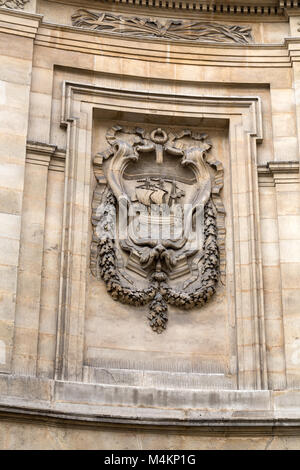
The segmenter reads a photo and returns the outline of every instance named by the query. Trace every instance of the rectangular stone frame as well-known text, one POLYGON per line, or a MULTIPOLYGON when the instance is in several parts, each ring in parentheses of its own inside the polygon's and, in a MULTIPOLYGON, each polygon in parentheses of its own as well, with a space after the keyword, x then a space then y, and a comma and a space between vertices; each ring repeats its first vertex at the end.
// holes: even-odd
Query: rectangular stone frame
POLYGON ((89 259, 90 251, 88 234, 90 225, 90 187, 93 155, 91 155, 92 143, 93 109, 97 108, 105 110, 119 110, 135 113, 180 116, 228 120, 229 124, 230 176, 233 213, 226 216, 232 219, 233 231, 232 252, 228 254, 227 284, 230 298, 230 308, 229 317, 231 353, 231 371, 237 374, 236 388, 240 390, 261 390, 267 388, 267 378, 264 321, 263 285, 262 278, 262 260, 260 248, 257 164, 256 145, 263 140, 261 106, 259 97, 236 97, 173 95, 123 89, 100 87, 65 81, 63 87, 61 125, 67 128, 67 143, 61 268, 55 379, 66 381, 83 381, 83 370, 84 324, 86 300, 86 272, 89 268, 89 259))

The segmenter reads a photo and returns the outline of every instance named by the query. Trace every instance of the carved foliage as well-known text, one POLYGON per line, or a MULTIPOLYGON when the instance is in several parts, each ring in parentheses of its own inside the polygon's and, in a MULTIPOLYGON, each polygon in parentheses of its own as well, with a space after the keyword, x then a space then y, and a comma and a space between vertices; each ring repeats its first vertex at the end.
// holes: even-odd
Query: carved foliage
POLYGON ((98 12, 81 9, 72 14, 72 24, 75 26, 89 28, 97 31, 121 34, 122 35, 143 38, 156 38, 172 40, 187 40, 199 42, 233 43, 246 44, 252 41, 251 28, 246 26, 220 24, 207 22, 170 19, 163 20, 154 18, 130 17, 112 13, 98 12))
POLYGON ((24 9, 24 5, 30 1, 28 0, 0 0, 0 7, 4 7, 14 9, 24 9))
MULTIPOLYGON (((220 277, 220 250, 218 245, 218 219, 223 221, 219 226, 223 226, 224 210, 219 194, 223 184, 222 179, 223 172, 221 163, 209 158, 208 153, 211 147, 206 135, 188 130, 177 133, 169 133, 159 128, 148 134, 142 129, 124 129, 120 126, 115 126, 106 133, 110 148, 100 155, 107 163, 105 173, 107 181, 98 169, 99 155, 95 158, 95 172, 98 182, 93 201, 93 220, 94 230, 91 255, 91 268, 94 275, 105 282, 107 290, 113 299, 129 305, 138 306, 149 304, 148 320, 153 331, 160 333, 164 331, 168 320, 167 303, 186 310, 204 305, 214 294, 220 277), (203 247, 191 249, 186 233, 167 237, 155 236, 151 238, 129 233, 126 240, 117 240, 116 216, 121 207, 118 201, 125 200, 132 206, 139 204, 146 209, 146 219, 164 225, 165 216, 161 214, 162 208, 168 204, 175 219, 175 226, 180 222, 181 206, 192 200, 187 213, 187 219, 191 221, 200 205, 204 206, 202 227, 203 233, 203 247), (119 267, 118 254, 120 250, 127 253, 128 259, 127 268, 145 277, 146 286, 140 289, 136 288, 137 282, 130 282, 119 267), (149 154, 149 159, 156 157, 156 162, 140 167, 137 162, 142 161, 143 154, 149 154), (175 278, 183 278, 189 271, 192 275, 185 281, 172 287, 169 282, 175 278), (191 168, 190 172, 172 163, 173 159, 181 158, 181 166, 191 168), (149 200, 159 211, 154 216, 147 205, 149 200), (130 182, 129 187, 135 189, 126 193, 126 177, 130 182), (142 168, 146 178, 141 180, 138 175, 142 168), (164 169, 164 157, 168 166, 164 169), (155 171, 161 172, 159 179, 155 171)), ((196 229, 191 226, 190 231, 199 231, 199 225, 196 229)))
POLYGON ((122 281, 116 265, 116 250, 114 238, 114 234, 116 228, 114 224, 116 208, 116 200, 111 191, 108 188, 105 192, 103 200, 103 210, 100 214, 100 232, 98 232, 98 254, 97 252, 99 274, 106 284, 107 290, 111 295, 114 300, 117 300, 123 303, 136 306, 144 305, 154 298, 155 294, 155 291, 153 287, 139 290, 130 287, 125 287, 122 283, 122 281))

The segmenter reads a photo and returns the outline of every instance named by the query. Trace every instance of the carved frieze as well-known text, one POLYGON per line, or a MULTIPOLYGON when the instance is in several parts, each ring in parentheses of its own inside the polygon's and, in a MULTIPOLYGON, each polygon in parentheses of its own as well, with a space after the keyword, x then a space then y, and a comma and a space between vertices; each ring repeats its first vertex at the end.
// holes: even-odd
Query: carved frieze
POLYGON ((81 9, 75 12, 72 16, 72 22, 73 26, 88 28, 97 31, 120 34, 124 36, 149 39, 156 38, 171 40, 186 40, 198 42, 233 43, 242 44, 246 44, 252 41, 251 28, 247 26, 231 25, 214 23, 199 21, 193 21, 177 19, 162 19, 117 15, 113 13, 98 12, 81 9))
POLYGON ((0 0, 0 7, 4 7, 14 9, 24 9, 25 4, 29 2, 29 0, 0 0))
POLYGON ((220 257, 224 243, 224 210, 220 195, 223 184, 223 165, 208 154, 212 146, 206 134, 190 130, 174 132, 160 128, 146 131, 140 128, 127 128, 116 125, 105 134, 110 148, 94 157, 94 171, 98 182, 94 195, 92 220, 94 229, 91 251, 91 270, 94 275, 105 282, 107 290, 113 299, 132 306, 149 305, 148 319, 153 330, 160 334, 165 329, 168 319, 167 304, 173 305, 185 310, 203 306, 215 293, 220 277, 220 257))

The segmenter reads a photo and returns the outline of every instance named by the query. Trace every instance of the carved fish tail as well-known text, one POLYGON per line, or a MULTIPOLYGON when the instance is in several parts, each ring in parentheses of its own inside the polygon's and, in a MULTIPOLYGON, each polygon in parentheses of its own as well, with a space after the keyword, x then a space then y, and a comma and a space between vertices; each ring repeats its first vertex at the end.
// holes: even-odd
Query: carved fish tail
POLYGON ((168 309, 167 304, 159 292, 155 296, 153 301, 149 304, 150 310, 148 316, 149 322, 150 320, 150 325, 153 330, 154 331, 159 334, 163 332, 166 328, 166 326, 168 319, 168 309))

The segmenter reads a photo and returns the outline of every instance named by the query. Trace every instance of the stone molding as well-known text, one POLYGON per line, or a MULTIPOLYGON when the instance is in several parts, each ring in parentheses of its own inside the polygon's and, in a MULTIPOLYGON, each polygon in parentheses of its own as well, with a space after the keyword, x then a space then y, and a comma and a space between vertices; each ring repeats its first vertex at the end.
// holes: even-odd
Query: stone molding
POLYGON ((291 67, 294 62, 300 61, 299 50, 300 43, 299 38, 292 37, 285 39, 284 43, 276 45, 270 44, 252 44, 242 45, 234 43, 221 45, 210 43, 201 44, 189 41, 174 41, 176 48, 166 49, 166 45, 173 42, 165 40, 153 39, 142 40, 138 39, 123 38, 120 46, 120 38, 115 35, 103 32, 100 37, 98 32, 68 26, 56 25, 43 22, 43 16, 15 10, 4 9, 0 10, 0 32, 18 35, 35 39, 35 45, 78 52, 84 50, 89 55, 129 59, 138 58, 142 60, 161 63, 166 60, 171 64, 183 64, 200 66, 207 65, 211 66, 242 67, 260 67, 263 61, 264 67, 281 68, 291 67), (248 53, 240 54, 240 48, 247 48, 248 53), (74 38, 74 30, 78 33, 75 42, 74 38), (271 49, 273 54, 268 55, 271 49))
MULTIPOLYGON (((109 5, 110 3, 112 7, 120 9, 120 7, 129 12, 138 9, 146 11, 148 9, 155 9, 161 12, 165 10, 183 14, 195 14, 205 16, 207 15, 221 18, 223 17, 240 18, 247 17, 253 19, 262 17, 266 22, 269 17, 277 17, 292 16, 296 14, 300 7, 300 2, 297 0, 277 0, 263 1, 251 0, 247 2, 238 0, 225 0, 222 2, 217 2, 205 0, 198 0, 194 1, 190 0, 176 0, 172 1, 164 0, 131 0, 131 3, 126 0, 98 0, 99 8, 109 5)), ((77 1, 76 6, 89 7, 88 3, 77 1)), ((58 0, 47 0, 57 2, 58 0)), ((64 3, 69 0, 63 0, 64 3)))
POLYGON ((57 146, 42 143, 34 142, 27 142, 27 148, 26 163, 38 165, 47 166, 51 170, 57 171, 64 172, 65 166, 65 151, 57 148, 57 146))
MULTIPOLYGON (((170 9, 175 9, 195 11, 199 12, 213 14, 211 13, 233 15, 251 15, 255 16, 262 15, 277 15, 283 13, 283 8, 276 5, 271 6, 267 4, 266 5, 262 5, 257 2, 257 4, 247 5, 239 5, 237 1, 235 4, 221 3, 215 4, 211 2, 202 2, 202 1, 195 3, 188 0, 169 2, 165 1, 161 2, 158 0, 149 0, 148 2, 145 0, 133 0, 133 6, 149 6, 170 9)), ((127 4, 126 0, 112 0, 112 3, 121 4, 127 4)))
POLYGON ((43 15, 35 14, 14 9, 0 8, 0 33, 6 33, 30 38, 35 39, 38 29, 41 23, 42 23, 43 15))
POLYGON ((284 68, 291 67, 294 62, 300 61, 299 51, 300 47, 300 38, 287 38, 283 44, 252 44, 242 45, 234 43, 230 44, 222 44, 208 43, 202 44, 189 41, 173 41, 156 39, 122 38, 109 33, 99 33, 95 31, 67 26, 52 25, 47 23, 43 23, 37 33, 35 44, 39 46, 50 47, 54 49, 64 49, 79 52, 83 50, 87 53, 96 56, 123 58, 128 60, 137 59, 150 62, 160 63, 166 61, 170 64, 182 64, 200 66, 243 67, 252 68, 261 67, 262 62, 265 68, 284 68), (78 36, 74 41, 74 30, 78 36), (173 49, 166 46, 174 44, 173 49), (241 55, 241 48, 244 49, 241 55))
POLYGON ((254 391, 218 390, 162 390, 153 388, 111 385, 103 385, 75 383, 30 377, 18 377, 0 374, 0 387, 1 391, 0 410, 1 419, 50 421, 58 425, 68 422, 73 425, 98 426, 139 426, 143 428, 161 429, 165 427, 168 431, 183 428, 193 430, 204 430, 219 433, 229 432, 249 435, 266 433, 267 435, 277 433, 288 435, 300 435, 300 390, 270 391, 260 390, 254 391))
MULTIPOLYGON (((122 108, 131 113, 150 113, 178 116, 188 112, 190 117, 214 118, 217 125, 225 120, 229 121, 229 142, 232 161, 240 163, 232 176, 233 186, 231 190, 234 199, 238 197, 240 175, 235 173, 245 165, 251 172, 252 190, 244 190, 246 195, 251 193, 254 197, 246 203, 252 209, 246 217, 249 221, 249 230, 254 230, 243 250, 249 251, 250 265, 246 280, 239 271, 239 257, 236 257, 234 269, 238 271, 236 284, 229 286, 235 291, 231 294, 236 300, 236 306, 232 305, 232 316, 239 312, 233 323, 235 331, 242 331, 244 320, 247 324, 247 333, 239 344, 232 341, 229 354, 232 366, 231 377, 238 375, 238 389, 263 389, 267 388, 266 373, 266 358, 264 332, 262 324, 264 318, 262 297, 263 291, 261 272, 257 267, 261 262, 259 235, 256 231, 259 215, 255 193, 257 185, 257 171, 253 164, 256 160, 256 143, 262 141, 262 126, 261 105, 259 97, 194 96, 177 93, 177 95, 128 89, 124 83, 120 88, 116 77, 114 88, 69 82, 64 83, 61 108, 61 125, 68 128, 66 178, 64 209, 61 276, 60 285, 56 361, 56 378, 60 380, 82 381, 85 362, 83 343, 83 334, 86 303, 86 279, 81 274, 83 268, 73 266, 71 253, 78 247, 83 247, 75 252, 80 256, 82 267, 89 263, 89 251, 88 226, 90 218, 90 202, 87 192, 79 193, 73 183, 78 180, 85 185, 90 185, 91 146, 93 110, 99 109, 103 115, 108 110, 122 108), (243 294, 240 282, 247 283, 247 279, 251 279, 249 291, 253 300, 245 308, 242 299, 243 294), (80 153, 76 150, 79 146, 78 137, 85 144, 80 153), (260 338, 249 348, 250 336, 260 338), (69 327, 72 323, 77 329, 70 334, 69 327), (147 107, 142 109, 140 104, 147 100, 147 107), (80 156, 80 165, 75 164, 80 156), (255 240, 255 251, 251 240, 255 240), (78 221, 75 228, 73 221, 78 221), (64 301, 67 295, 68 303, 64 301), (240 148, 246 149, 241 153, 240 148), (78 336, 78 340, 72 340, 78 336)), ((237 212, 233 215, 238 227, 240 217, 236 200, 237 212)), ((240 240, 238 234, 235 241, 237 253, 240 253, 240 240)))
MULTIPOLYGON (((99 6, 106 5, 109 3, 113 6, 118 5, 130 10, 141 8, 142 9, 155 8, 160 11, 167 10, 186 12, 192 14, 194 13, 206 15, 205 14, 223 16, 227 15, 232 17, 245 16, 257 17, 262 16, 266 18, 271 15, 282 16, 285 8, 296 6, 297 1, 285 1, 273 0, 261 2, 257 1, 240 2, 239 0, 234 1, 214 2, 210 2, 207 0, 201 1, 181 0, 183 1, 176 0, 172 1, 162 0, 132 0, 129 5, 128 0, 109 0, 105 1, 99 1, 99 6)), ((87 7, 86 2, 83 6, 87 7)))
POLYGON ((300 183, 299 162, 295 161, 286 161, 278 162, 274 161, 272 162, 268 162, 267 164, 258 166, 259 186, 275 186, 279 184, 285 184, 300 183))
POLYGON ((296 9, 300 7, 300 1, 298 0, 280 0, 279 3, 279 5, 281 8, 296 9))

